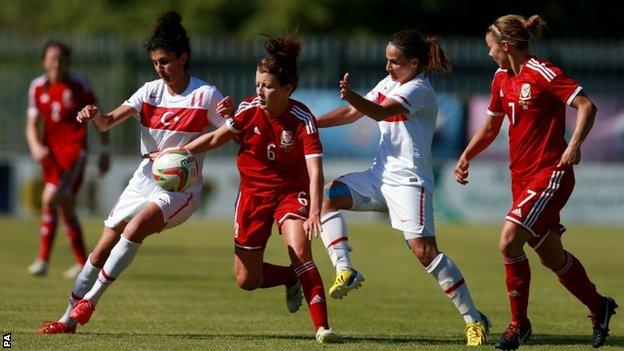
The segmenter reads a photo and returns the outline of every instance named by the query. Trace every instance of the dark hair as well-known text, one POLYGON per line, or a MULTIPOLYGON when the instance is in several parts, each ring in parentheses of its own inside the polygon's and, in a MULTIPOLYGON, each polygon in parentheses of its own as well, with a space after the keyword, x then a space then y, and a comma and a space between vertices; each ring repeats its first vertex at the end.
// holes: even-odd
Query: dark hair
POLYGON ((527 19, 523 16, 510 14, 497 18, 494 22, 488 29, 486 34, 491 34, 497 42, 504 40, 508 41, 512 44, 520 48, 528 48, 530 39, 531 40, 538 38, 542 33, 546 27, 546 22, 540 15, 534 15, 527 19))
POLYGON ((72 53, 71 49, 68 45, 63 42, 56 40, 50 40, 45 43, 43 48, 42 55, 42 59, 44 59, 46 54, 47 50, 53 47, 56 47, 60 49, 61 53, 61 55, 67 59, 68 61, 71 57, 71 53, 72 53))
POLYGON ((295 30, 281 38, 276 38, 266 35, 267 39, 265 43, 265 47, 266 51, 269 56, 260 60, 257 65, 257 70, 262 73, 268 73, 274 75, 282 86, 289 84, 293 85, 293 92, 297 88, 299 77, 297 65, 297 58, 301 50, 302 44, 300 43, 298 30, 295 30))
POLYGON ((424 72, 428 73, 435 72, 447 73, 452 70, 450 60, 444 51, 440 48, 438 38, 434 36, 430 36, 424 41, 419 32, 411 29, 407 29, 394 33, 389 40, 391 44, 397 48, 409 59, 417 58, 424 72))
POLYGON ((149 53, 157 49, 175 53, 178 58, 184 53, 188 53, 189 58, 185 63, 185 67, 188 71, 191 51, 190 41, 186 31, 182 25, 182 17, 177 11, 169 11, 162 14, 158 17, 153 25, 153 32, 152 36, 146 44, 144 45, 148 53, 149 53))

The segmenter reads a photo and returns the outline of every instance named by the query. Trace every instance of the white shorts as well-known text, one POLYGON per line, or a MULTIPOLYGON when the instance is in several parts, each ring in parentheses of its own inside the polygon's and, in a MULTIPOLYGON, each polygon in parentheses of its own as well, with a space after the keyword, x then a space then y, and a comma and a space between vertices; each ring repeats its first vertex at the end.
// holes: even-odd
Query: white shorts
POLYGON ((165 225, 162 229, 172 228, 185 222, 194 212, 197 208, 197 200, 195 194, 187 192, 168 192, 160 188, 155 182, 144 175, 138 170, 120 196, 104 223, 106 227, 112 228, 122 222, 128 222, 144 208, 150 203, 156 204, 162 212, 165 225))
POLYGON ((383 183, 381 176, 370 170, 346 174, 335 180, 348 186, 354 203, 350 210, 357 211, 371 211, 388 212, 392 227, 403 232, 406 239, 410 239, 419 237, 434 236, 435 232, 433 210, 433 199, 432 192, 424 187, 416 185, 389 185, 383 183))

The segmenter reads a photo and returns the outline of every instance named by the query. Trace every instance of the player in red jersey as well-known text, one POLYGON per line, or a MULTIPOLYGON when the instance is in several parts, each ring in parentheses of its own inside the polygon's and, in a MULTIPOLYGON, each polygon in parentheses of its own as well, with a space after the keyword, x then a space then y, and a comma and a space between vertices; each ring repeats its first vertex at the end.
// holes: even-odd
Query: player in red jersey
MULTIPOLYGON (((140 126, 142 154, 171 147, 179 147, 199 136, 208 132, 211 124, 224 124, 224 116, 233 113, 232 100, 222 98, 221 93, 215 87, 189 75, 190 41, 181 22, 182 18, 177 12, 169 11, 159 16, 155 23, 152 36, 145 46, 159 79, 146 83, 126 101, 109 113, 103 115, 97 106, 87 105, 75 116, 80 122, 92 120, 97 130, 107 130, 137 115, 140 126)), ((106 220, 100 238, 77 277, 71 291, 68 305, 64 314, 59 320, 45 323, 37 330, 37 334, 75 333, 77 324, 84 324, 89 321, 99 300, 107 289, 131 263, 146 237, 184 223, 194 212, 199 204, 202 184, 201 175, 203 155, 196 154, 199 175, 189 189, 183 192, 169 192, 159 188, 152 175, 152 161, 146 157, 142 160, 106 220)))
MULTIPOLYGON (((76 194, 82 182, 86 162, 87 140, 87 126, 74 120, 77 112, 86 105, 95 103, 95 97, 86 79, 69 72, 71 49, 65 44, 58 41, 51 41, 45 44, 43 51, 43 66, 46 72, 31 82, 28 97, 28 117, 26 127, 26 135, 31 154, 34 160, 42 165, 45 186, 42 195, 42 219, 40 233, 40 245, 38 257, 27 269, 34 276, 44 276, 47 272, 52 245, 55 237, 58 216, 62 215, 76 263, 63 274, 67 278, 74 278, 80 271, 86 260, 86 255, 81 226, 75 211, 76 194), (39 131, 43 121, 43 134, 39 131)), ((99 169, 102 174, 107 171, 109 162, 108 155, 108 135, 101 133, 102 151, 99 162, 99 169)))
POLYGON ((322 162, 322 149, 314 117, 305 105, 290 98, 298 83, 297 59, 301 45, 295 33, 282 38, 268 38, 266 45, 268 57, 261 59, 257 65, 256 78, 256 96, 247 99, 241 103, 235 116, 214 132, 200 137, 185 146, 192 154, 216 148, 235 137, 241 145, 237 160, 238 168, 241 176, 240 191, 236 204, 234 233, 235 253, 234 268, 238 285, 243 289, 250 290, 285 285, 287 306, 289 312, 296 312, 302 303, 301 289, 307 302, 316 332, 316 339, 322 343, 335 341, 336 336, 329 327, 324 290, 320 274, 313 260, 310 239, 320 231, 321 226, 320 219, 323 181, 322 162), (291 266, 278 266, 264 262, 263 255, 274 222, 276 222, 292 262, 291 266))
POLYGON ((588 308, 593 324, 593 347, 600 347, 608 337, 610 319, 617 307, 613 299, 599 294, 579 260, 563 248, 561 237, 565 229, 560 223, 560 212, 571 194, 575 183, 573 168, 581 159, 580 146, 592 127, 597 109, 578 84, 552 63, 530 54, 529 41, 539 36, 545 26, 544 20, 536 15, 527 19, 516 14, 499 17, 488 29, 485 39, 489 49, 489 55, 500 67, 495 74, 491 89, 491 100, 486 123, 474 136, 459 159, 454 170, 456 180, 463 185, 467 183, 469 162, 489 145, 498 136, 505 114, 509 120, 510 153, 513 203, 501 232, 499 246, 505 267, 507 289, 511 308, 512 319, 507 329, 495 346, 500 349, 515 349, 531 335, 531 326, 527 314, 531 272, 523 247, 526 242, 539 254, 542 263, 556 274, 560 283, 588 308), (566 104, 577 110, 577 123, 569 144, 564 138, 566 104))

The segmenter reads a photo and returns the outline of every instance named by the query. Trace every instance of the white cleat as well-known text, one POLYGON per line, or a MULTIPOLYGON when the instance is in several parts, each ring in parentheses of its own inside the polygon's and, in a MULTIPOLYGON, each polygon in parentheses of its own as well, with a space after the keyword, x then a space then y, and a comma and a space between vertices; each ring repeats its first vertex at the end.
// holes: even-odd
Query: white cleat
POLYGON ((316 332, 316 340, 320 343, 335 343, 339 342, 339 336, 333 332, 334 331, 330 328, 326 329, 323 327, 319 327, 316 332))
POLYGON ((81 264, 75 264, 63 273, 63 277, 67 279, 74 279, 82 270, 84 266, 81 264))
POLYGON ((302 304, 303 296, 300 282, 298 279, 295 284, 291 286, 286 286, 286 302, 287 308, 290 313, 294 313, 297 312, 302 304))
POLYGON ((48 266, 48 262, 37 258, 28 268, 28 272, 33 275, 36 276, 43 276, 47 274, 48 266))

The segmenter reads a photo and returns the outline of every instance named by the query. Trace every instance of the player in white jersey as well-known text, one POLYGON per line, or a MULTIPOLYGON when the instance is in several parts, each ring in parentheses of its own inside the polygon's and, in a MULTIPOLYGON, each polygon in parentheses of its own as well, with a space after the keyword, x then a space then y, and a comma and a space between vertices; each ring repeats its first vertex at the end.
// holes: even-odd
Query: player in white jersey
MULTIPOLYGON (((141 127, 141 151, 144 155, 170 147, 179 147, 207 132, 211 124, 219 126, 225 121, 222 117, 233 112, 232 102, 228 98, 224 99, 217 89, 188 74, 190 51, 189 39, 181 24, 182 18, 178 13, 172 11, 162 14, 156 21, 154 32, 146 48, 160 79, 145 84, 128 100, 108 114, 101 114, 97 106, 88 105, 79 112, 77 118, 80 122, 92 120, 96 128, 101 131, 114 127, 137 113, 141 127)), ((101 237, 74 283, 66 312, 58 321, 45 324, 36 331, 41 334, 75 333, 77 323, 84 324, 89 320, 99 299, 107 288, 131 262, 143 241, 147 236, 178 225, 187 220, 198 206, 201 184, 201 173, 189 190, 182 192, 167 192, 158 187, 151 175, 152 160, 147 158, 142 161, 105 222, 101 237)), ((196 156, 200 172, 204 154, 196 156)))
POLYGON ((355 270, 350 263, 346 225, 340 210, 388 212, 392 227, 403 232, 406 242, 423 266, 438 282, 447 296, 452 300, 467 324, 465 331, 468 345, 480 345, 484 343, 490 323, 486 316, 476 309, 465 281, 459 269, 448 256, 438 250, 435 235, 432 200, 433 180, 431 146, 438 110, 435 94, 427 76, 430 72, 449 72, 451 68, 448 58, 439 46, 436 38, 430 37, 425 40, 415 30, 403 30, 392 35, 385 51, 387 60, 386 69, 390 74, 365 96, 361 96, 350 89, 348 72, 339 83, 341 96, 350 105, 332 111, 318 118, 318 127, 329 127, 353 122, 365 115, 379 122, 381 137, 374 163, 368 170, 344 175, 326 185, 321 219, 323 228, 321 236, 336 270, 335 281, 328 294, 335 298, 342 298, 351 290, 361 286, 364 276, 355 270))

